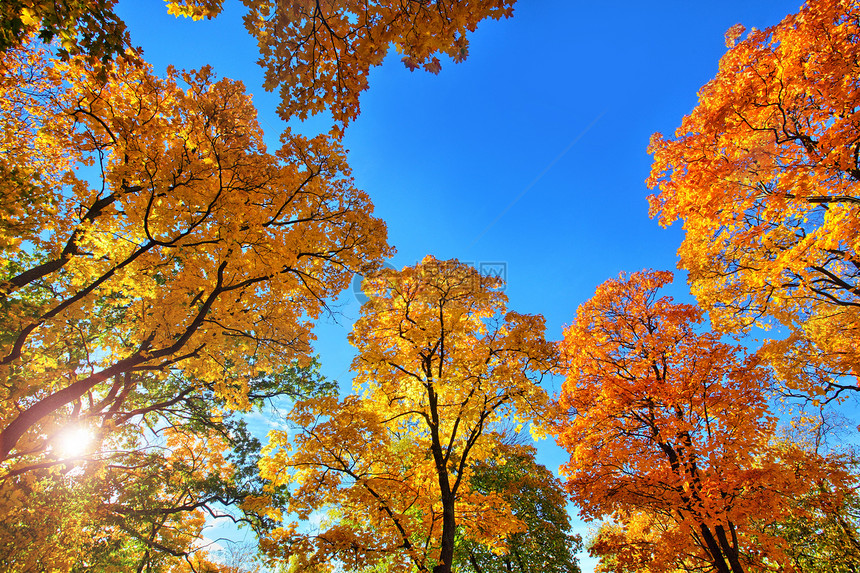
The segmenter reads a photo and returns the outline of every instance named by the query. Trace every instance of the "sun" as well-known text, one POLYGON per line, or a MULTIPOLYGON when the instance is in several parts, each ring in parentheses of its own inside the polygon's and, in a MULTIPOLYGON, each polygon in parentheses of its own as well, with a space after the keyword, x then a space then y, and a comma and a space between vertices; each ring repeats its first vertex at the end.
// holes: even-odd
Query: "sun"
POLYGON ((81 456, 87 449, 93 440, 93 434, 92 429, 76 426, 65 429, 58 438, 57 443, 59 453, 64 457, 70 458, 81 456))

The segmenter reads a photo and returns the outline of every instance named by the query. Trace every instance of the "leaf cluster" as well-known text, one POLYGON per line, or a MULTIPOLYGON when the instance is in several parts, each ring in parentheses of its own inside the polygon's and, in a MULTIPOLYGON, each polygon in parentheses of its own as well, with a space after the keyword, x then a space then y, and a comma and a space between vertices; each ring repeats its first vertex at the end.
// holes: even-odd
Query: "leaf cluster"
POLYGON ((785 340, 771 342, 763 353, 789 388, 817 397, 826 394, 830 400, 857 386, 844 378, 857 375, 860 296, 860 257, 857 243, 860 202, 860 117, 857 106, 860 71, 860 12, 856 3, 837 0, 810 0, 797 12, 767 30, 754 30, 739 42, 742 28, 731 29, 730 49, 721 60, 718 75, 700 90, 698 107, 682 121, 672 140, 656 133, 648 150, 655 156, 648 184, 659 192, 650 197, 651 212, 664 226, 681 219, 686 234, 679 251, 680 265, 688 271, 692 291, 719 330, 743 332, 754 326, 783 327, 790 333, 785 340))
POLYGON ((580 536, 571 534, 566 497, 561 482, 545 467, 535 461, 535 449, 530 446, 521 446, 502 440, 497 450, 496 458, 475 461, 471 471, 470 484, 474 491, 483 494, 498 493, 511 509, 513 516, 523 522, 524 530, 511 533, 506 540, 507 553, 498 554, 481 544, 464 537, 458 541, 456 557, 457 570, 478 573, 510 572, 529 573, 580 573, 575 554, 583 548, 580 536))
POLYGON ((457 534, 497 554, 507 553, 509 536, 525 527, 523 519, 511 512, 515 501, 493 488, 481 489, 471 486, 476 461, 499 456, 499 464, 505 463, 492 428, 502 420, 537 421, 546 413, 546 393, 535 383, 555 365, 555 346, 543 340, 543 318, 508 312, 497 280, 480 276, 474 269, 456 261, 438 261, 431 257, 401 271, 382 271, 365 282, 368 298, 349 338, 359 351, 353 364, 355 388, 363 395, 327 396, 300 402, 289 416, 298 432, 273 432, 260 470, 264 478, 290 489, 289 510, 301 520, 320 519, 318 531, 307 531, 296 521, 272 533, 265 547, 279 557, 297 560, 298 568, 312 570, 335 562, 347 569, 382 566, 391 571, 451 571, 457 534))

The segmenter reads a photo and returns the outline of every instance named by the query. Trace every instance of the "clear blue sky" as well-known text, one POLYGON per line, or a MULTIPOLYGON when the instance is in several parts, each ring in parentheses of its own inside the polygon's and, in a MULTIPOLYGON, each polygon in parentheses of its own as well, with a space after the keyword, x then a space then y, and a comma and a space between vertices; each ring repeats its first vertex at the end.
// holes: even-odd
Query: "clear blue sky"
MULTIPOLYGON (((396 246, 395 267, 413 264, 428 254, 465 261, 506 264, 510 309, 546 316, 549 337, 557 340, 579 306, 607 278, 645 268, 674 269, 682 230, 661 228, 647 216, 648 139, 653 132, 671 133, 695 104, 697 90, 715 74, 720 56, 725 52, 724 31, 734 24, 765 29, 800 7, 798 0, 691 2, 520 0, 510 20, 484 22, 471 38, 470 58, 463 64, 444 63, 439 76, 405 70, 396 53, 370 75, 370 90, 362 98, 362 115, 347 131, 345 140, 357 185, 369 192, 378 213, 388 224, 390 242, 396 246)), ((134 44, 144 47, 144 57, 160 72, 169 64, 188 69, 211 63, 218 75, 243 80, 257 105, 270 147, 275 150, 283 124, 274 115, 277 97, 262 90, 255 42, 246 34, 241 22, 244 7, 232 0, 218 20, 197 22, 172 18, 157 0, 122 0, 118 10, 129 26, 134 44)), ((340 299, 339 318, 324 320, 318 329, 318 349, 327 375, 345 381, 352 351, 345 339, 359 306, 348 292, 340 299)), ((539 444, 540 460, 555 471, 563 457, 554 445, 539 444)), ((326 129, 324 123, 310 121, 302 130, 326 129)), ((679 298, 687 291, 682 276, 675 289, 679 298)), ((583 571, 591 571, 594 561, 582 556, 583 571)))

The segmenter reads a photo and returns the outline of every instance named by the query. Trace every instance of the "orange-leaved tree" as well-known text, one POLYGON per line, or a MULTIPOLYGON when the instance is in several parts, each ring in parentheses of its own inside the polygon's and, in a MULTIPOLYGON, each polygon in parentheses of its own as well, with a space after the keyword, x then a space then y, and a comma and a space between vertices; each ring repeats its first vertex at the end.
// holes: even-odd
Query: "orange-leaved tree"
MULTIPOLYGON (((749 516, 747 532, 752 537, 780 539, 780 560, 772 559, 765 570, 782 571, 801 571, 811 573, 853 573, 860 558, 860 517, 857 491, 856 458, 832 453, 824 459, 795 442, 780 439, 774 445, 779 463, 792 470, 803 482, 800 488, 792 488, 795 494, 785 500, 784 510, 775 515, 766 513, 749 516)), ((613 521, 604 521, 588 544, 589 554, 600 559, 596 571, 603 573, 626 573, 661 570, 655 565, 673 562, 689 567, 684 571, 703 570, 692 566, 701 560, 695 549, 684 539, 685 533, 676 520, 664 512, 638 508, 618 512, 613 521)))
POLYGON ((673 280, 670 272, 643 271, 603 282, 591 299, 580 306, 575 321, 565 331, 562 345, 567 371, 560 398, 557 425, 558 443, 571 453, 570 461, 562 467, 570 494, 588 520, 611 516, 635 533, 638 513, 655 516, 645 529, 654 549, 648 551, 649 571, 669 571, 679 567, 737 573, 769 563, 781 563, 781 541, 751 530, 750 520, 763 515, 775 517, 784 511, 786 497, 802 486, 793 469, 770 452, 769 443, 777 421, 768 409, 766 391, 771 383, 771 374, 754 355, 748 357, 742 348, 723 343, 715 332, 702 331, 703 311, 692 305, 674 303, 670 297, 658 297, 658 289, 673 280))
POLYGON ((272 535, 267 545, 273 550, 287 553, 305 568, 340 563, 347 568, 380 564, 392 571, 451 572, 457 534, 504 553, 506 536, 524 527, 498 491, 480 492, 470 486, 473 463, 503 454, 494 448, 502 436, 493 429, 499 421, 526 423, 544 417, 547 395, 536 383, 555 365, 555 346, 543 338, 544 318, 507 311, 500 280, 483 276, 465 264, 426 257, 420 264, 398 271, 384 271, 364 283, 368 299, 350 337, 358 352, 353 364, 354 384, 362 396, 328 397, 301 402, 291 415, 297 432, 274 432, 261 475, 291 489, 288 508, 305 521, 316 512, 325 514, 318 532, 293 522, 272 535))
POLYGON ((50 61, 38 48, 8 51, 0 62, 0 147, 3 222, 0 228, 0 311, 3 317, 0 350, 0 459, 2 471, 18 471, 23 464, 42 463, 64 428, 80 423, 107 430, 183 397, 190 389, 178 387, 176 396, 163 396, 158 385, 176 371, 210 389, 232 409, 247 409, 250 378, 309 358, 312 321, 325 310, 325 300, 347 287, 353 272, 372 269, 389 251, 384 223, 373 217, 369 197, 353 186, 342 148, 327 136, 308 139, 286 133, 276 153, 267 152, 252 104, 241 83, 215 79, 209 69, 186 73, 169 70, 166 78, 158 78, 145 66, 119 61, 102 83, 88 60, 50 61))
POLYGON ((844 376, 860 374, 860 156, 860 4, 849 0, 810 0, 798 13, 767 30, 753 30, 745 40, 735 43, 744 30, 739 26, 728 31, 727 42, 732 47, 721 60, 718 75, 700 90, 698 107, 684 119, 673 140, 655 134, 649 147, 655 158, 648 184, 660 192, 650 198, 651 212, 664 226, 682 219, 686 235, 679 252, 680 266, 688 270, 691 289, 718 329, 740 331, 754 324, 787 326, 791 336, 767 347, 778 374, 794 388, 830 396, 858 386, 844 376))

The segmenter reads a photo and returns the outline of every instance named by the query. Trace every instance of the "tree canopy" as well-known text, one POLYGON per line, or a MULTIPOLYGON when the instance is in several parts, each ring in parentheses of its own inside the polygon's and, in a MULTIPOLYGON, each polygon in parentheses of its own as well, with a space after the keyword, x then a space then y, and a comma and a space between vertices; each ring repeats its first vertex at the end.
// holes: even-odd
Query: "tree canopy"
POLYGON ((564 333, 563 350, 568 369, 559 400, 558 443, 571 453, 570 461, 562 467, 568 489, 586 519, 613 517, 625 526, 620 536, 613 530, 605 530, 595 545, 599 551, 614 554, 624 566, 648 562, 649 571, 672 571, 679 567, 737 573, 785 562, 785 540, 764 534, 753 522, 758 515, 776 519, 789 513, 788 501, 806 487, 806 481, 834 469, 826 460, 808 459, 794 452, 781 456, 770 447, 777 423, 766 402, 772 376, 756 356, 721 341, 718 333, 697 331, 703 319, 702 309, 658 296, 657 291, 673 279, 670 272, 643 271, 604 282, 589 301, 579 307, 575 321, 564 333), (624 550, 610 549, 619 542, 624 550))
POLYGON ((688 271, 692 291, 719 329, 742 330, 754 325, 788 327, 791 335, 769 347, 775 368, 790 386, 820 394, 857 388, 847 376, 858 376, 860 329, 860 256, 858 250, 860 195, 860 111, 857 107, 860 71, 860 9, 856 2, 837 0, 810 0, 797 12, 767 30, 753 30, 741 42, 742 26, 731 29, 726 37, 730 48, 721 61, 718 75, 699 91, 699 105, 684 119, 673 140, 656 133, 649 148, 655 157, 648 184, 660 192, 650 198, 651 212, 664 226, 682 220, 686 235, 679 251, 680 265, 688 271))
MULTIPOLYGON (((11 560, 25 568, 47 568, 94 567, 132 563, 154 568, 183 559, 189 568, 206 553, 198 551, 204 514, 220 503, 262 531, 266 516, 255 512, 255 495, 244 486, 256 455, 230 413, 249 409, 263 397, 295 396, 295 376, 284 386, 281 372, 306 369, 311 358, 314 322, 357 273, 370 274, 392 250, 366 193, 354 187, 343 150, 335 136, 302 137, 286 131, 276 152, 267 151, 253 105, 241 82, 217 78, 210 68, 157 75, 128 45, 124 27, 113 12, 114 3, 11 3, 3 5, 0 59, 0 164, 2 196, 0 231, 0 372, 0 495, 7 521, 3 540, 11 560), (89 446, 70 458, 62 444, 75 438, 89 446), (24 549, 20 536, 45 539, 24 549), (48 551, 54 542, 68 547, 68 552, 48 551), (62 540, 45 534, 53 529, 63 534, 62 540), (41 507, 38 521, 27 507, 41 507)), ((358 99, 344 103, 331 84, 313 89, 313 112, 334 106, 333 117, 355 117, 358 99)), ((351 52, 346 59, 314 50, 315 65, 332 56, 339 74, 358 74, 379 62, 366 53, 351 52)), ((174 12, 197 17, 216 14, 220 2, 170 7, 174 12)), ((420 31, 423 24, 415 20, 404 34, 420 31)), ((385 6, 392 17, 400 8, 385 6)))
POLYGON ((40 50, 7 51, 3 71, 4 154, 2 161, 6 215, 2 236, 2 366, 4 379, 0 459, 24 463, 48 450, 53 435, 78 420, 101 426, 117 421, 141 380, 161 381, 179 368, 191 379, 215 383, 215 393, 235 409, 247 407, 247 377, 308 358, 312 322, 325 308, 325 300, 347 287, 353 272, 370 270, 387 252, 384 223, 373 217, 369 197, 353 187, 340 145, 326 136, 310 139, 286 133, 276 154, 267 153, 253 109, 241 83, 215 79, 211 71, 169 72, 166 78, 156 78, 148 68, 119 61, 103 85, 87 61, 50 62, 40 50), (90 174, 98 173, 94 185, 79 168, 90 174))
MULTIPOLYGON (((279 88, 282 101, 279 112, 284 120, 329 111, 337 125, 343 127, 359 115, 359 94, 367 89, 370 68, 380 65, 392 46, 401 54, 403 63, 413 71, 419 67, 436 74, 441 70, 440 54, 461 63, 468 55, 468 32, 474 32, 481 19, 511 17, 515 0, 443 0, 396 2, 381 0, 330 0, 309 2, 300 0, 242 0, 247 10, 244 20, 247 31, 257 39, 260 55, 258 62, 265 71, 265 89, 279 88)), ((115 13, 116 0, 9 0, 0 10, 0 53, 25 43, 27 38, 36 34, 44 41, 58 40, 61 56, 82 55, 106 65, 116 57, 125 58, 132 42, 125 24, 115 13)), ((165 0, 170 14, 196 19, 216 17, 223 9, 224 0, 165 0)))
POLYGON ((130 41, 124 22, 113 12, 117 0, 7 0, 0 8, 0 53, 16 48, 27 42, 27 38, 35 35, 47 43, 57 40, 59 53, 65 57, 84 54, 107 65, 115 56, 123 54, 130 41))
POLYGON ((301 401, 291 415, 299 432, 273 432, 261 475, 290 489, 289 509, 305 520, 321 511, 323 522, 319 532, 305 532, 294 522, 273 533, 269 548, 308 567, 333 567, 335 562, 350 570, 383 562, 387 570, 451 572, 457 534, 504 554, 508 536, 524 527, 523 519, 512 512, 510 502, 493 487, 482 492, 470 485, 476 461, 490 459, 505 464, 505 452, 497 448, 499 436, 490 430, 501 420, 539 421, 545 413, 547 394, 536 384, 555 364, 555 346, 543 339, 543 318, 506 310, 500 280, 484 276, 465 264, 426 257, 420 264, 398 271, 384 270, 364 283, 368 299, 350 337, 358 352, 353 364, 355 389, 363 394, 301 401))
MULTIPOLYGON (((860 332, 860 5, 849 0, 809 0, 799 11, 764 31, 732 26, 718 72, 673 136, 653 135, 650 209, 664 227, 681 219, 685 234, 678 254, 698 304, 682 304, 660 294, 673 273, 646 270, 605 281, 581 307, 559 343, 547 339, 544 316, 509 311, 505 281, 459 261, 429 257, 399 270, 381 268, 394 251, 367 192, 354 182, 343 145, 345 131, 359 116, 371 73, 394 49, 408 69, 439 73, 444 59, 460 63, 469 53, 469 35, 482 20, 510 17, 515 0, 243 0, 245 31, 256 39, 266 90, 278 90, 280 119, 297 124, 318 113, 331 121, 326 134, 302 135, 288 128, 268 147, 250 93, 240 81, 218 77, 213 67, 157 73, 143 58, 112 0, 8 0, 0 5, 0 516, 0 569, 14 571, 246 572, 263 565, 282 571, 579 573, 580 535, 573 534, 567 508, 571 499, 586 520, 602 520, 588 547, 603 572, 856 571, 860 545, 857 456, 848 448, 810 443, 797 428, 825 426, 829 409, 858 391, 860 332), (357 275, 363 275, 366 300, 351 331, 353 392, 321 376, 314 329, 357 275), (570 456, 559 481, 525 442, 526 431, 538 437, 551 432, 570 456), (249 529, 254 541, 220 557, 206 528, 224 520, 249 529), (776 407, 776 394, 820 408, 818 421, 776 407), (760 326, 786 335, 757 348, 747 334, 760 326), (266 442, 251 416, 275 418, 281 406, 266 442), (556 400, 541 385, 556 375, 565 378, 556 400)), ((225 0, 165 0, 168 14, 195 20, 219 17, 225 0)))

